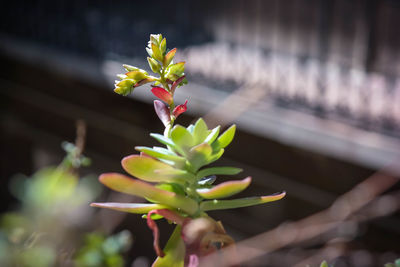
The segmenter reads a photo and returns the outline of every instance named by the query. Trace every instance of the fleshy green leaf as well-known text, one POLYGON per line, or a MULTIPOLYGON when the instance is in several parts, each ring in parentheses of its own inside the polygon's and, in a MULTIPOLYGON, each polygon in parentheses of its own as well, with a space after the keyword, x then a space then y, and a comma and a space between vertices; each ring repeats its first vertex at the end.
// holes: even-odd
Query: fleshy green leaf
POLYGON ((202 118, 199 118, 195 124, 194 129, 192 134, 193 136, 195 146, 196 145, 201 143, 205 140, 208 135, 208 128, 206 124, 202 118))
POLYGON ((105 203, 91 203, 90 206, 94 207, 105 208, 119 211, 132 213, 139 214, 146 214, 150 211, 156 209, 170 209, 168 208, 170 207, 159 204, 145 203, 116 203, 109 202, 105 203))
POLYGON ((193 179, 193 175, 183 170, 176 169, 171 166, 167 164, 152 158, 138 155, 132 155, 126 157, 122 159, 122 165, 125 170, 131 175, 143 180, 151 182, 172 182, 181 181, 187 179, 193 179), (163 171, 169 171, 164 173, 163 171))
POLYGON ((147 60, 150 67, 154 73, 158 73, 160 71, 161 67, 161 66, 157 61, 150 57, 147 57, 147 60))
POLYGON ((181 154, 183 154, 183 150, 178 147, 172 140, 162 135, 154 133, 151 133, 150 136, 154 138, 161 143, 170 147, 176 151, 181 154))
POLYGON ((183 183, 186 181, 194 181, 195 179, 195 175, 185 170, 178 169, 174 168, 170 169, 163 169, 157 170, 154 172, 166 178, 170 178, 170 181, 183 183))
POLYGON ((324 260, 320 265, 320 267, 329 267, 326 261, 324 260))
POLYGON ((210 132, 204 141, 205 142, 209 144, 212 144, 218 136, 220 130, 220 126, 217 126, 217 127, 210 131, 210 132))
POLYGON ((184 163, 185 162, 185 158, 182 157, 177 155, 173 152, 167 149, 159 147, 157 147, 151 148, 147 147, 138 146, 134 148, 138 151, 143 152, 148 155, 152 157, 155 157, 160 159, 164 159, 180 163, 184 163))
MULTIPOLYGON (((183 188, 180 184, 174 183, 160 183, 162 184, 157 184, 156 187, 170 192, 173 192, 180 195, 185 195, 185 192, 183 188)), ((159 209, 158 207, 157 209, 159 209)))
POLYGON ((208 164, 209 164, 217 160, 223 155, 224 151, 224 149, 220 149, 217 153, 213 154, 212 154, 208 160, 208 164))
POLYGON ((160 51, 163 56, 166 50, 166 38, 163 38, 160 44, 160 51))
POLYGON ((131 79, 125 79, 121 81, 116 81, 114 92, 115 92, 122 95, 127 95, 132 92, 135 81, 131 79))
POLYGON ((136 71, 140 69, 138 68, 127 64, 123 64, 123 66, 125 69, 125 70, 129 72, 130 71, 136 71))
POLYGON ((198 194, 202 197, 206 199, 212 199, 225 198, 231 196, 240 192, 247 188, 251 182, 251 177, 244 178, 246 179, 235 181, 230 181, 222 183, 211 188, 206 188, 198 189, 196 190, 198 194))
POLYGON ((181 226, 177 225, 175 229, 167 243, 164 249, 165 257, 158 257, 154 263, 153 263, 152 267, 183 267, 184 265, 185 250, 185 246, 181 236, 181 226))
POLYGON ((230 144, 234 137, 236 129, 236 125, 233 125, 227 129, 224 133, 219 136, 217 140, 213 143, 212 144, 213 149, 216 150, 223 148, 224 148, 230 144))
POLYGON ((147 73, 145 73, 139 70, 135 70, 137 71, 131 71, 126 73, 125 75, 126 75, 131 79, 136 80, 134 81, 139 81, 144 79, 148 77, 147 73))
POLYGON ((142 197, 147 199, 151 199, 155 202, 178 209, 180 209, 190 214, 194 214, 198 208, 198 204, 193 200, 189 198, 179 195, 175 193, 164 190, 157 188, 151 184, 135 179, 130 178, 124 175, 116 173, 108 173, 102 174, 99 178, 100 182, 106 186, 116 191, 137 196, 142 197))
POLYGON ((169 65, 173 59, 177 50, 176 48, 175 48, 171 50, 165 55, 164 59, 164 63, 163 61, 165 67, 169 65))
POLYGON ((212 149, 210 145, 206 143, 202 143, 202 144, 196 146, 190 149, 189 156, 188 154, 188 159, 192 168, 191 169, 195 172, 201 167, 209 163, 210 161, 211 156, 212 152, 212 149))
POLYGON ((208 168, 200 170, 197 174, 196 177, 198 179, 211 175, 235 175, 241 172, 242 170, 243 169, 232 167, 210 167, 212 168, 208 168))
POLYGON ((179 147, 184 151, 187 152, 193 145, 193 138, 189 131, 184 127, 180 125, 175 125, 171 132, 171 138, 174 144, 179 147))
POLYGON ((167 70, 167 78, 173 81, 175 81, 181 77, 184 72, 184 66, 185 62, 180 62, 170 65, 169 66, 167 70))
POLYGON ((251 206, 265 203, 279 200, 283 198, 286 194, 285 192, 281 193, 280 193, 267 196, 255 197, 251 197, 238 199, 228 200, 219 200, 205 201, 200 204, 200 209, 203 211, 227 209, 237 208, 251 206))
POLYGON ((163 62, 163 57, 161 52, 159 48, 156 44, 153 43, 151 46, 151 50, 152 48, 153 53, 152 57, 155 59, 161 61, 159 62, 163 62))

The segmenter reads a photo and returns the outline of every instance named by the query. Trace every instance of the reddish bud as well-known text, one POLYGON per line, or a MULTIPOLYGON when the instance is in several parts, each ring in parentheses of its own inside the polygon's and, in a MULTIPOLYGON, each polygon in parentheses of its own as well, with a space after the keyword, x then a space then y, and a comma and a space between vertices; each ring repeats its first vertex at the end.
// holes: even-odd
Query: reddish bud
POLYGON ((159 87, 153 87, 151 90, 152 93, 157 97, 167 103, 170 104, 173 102, 173 98, 171 94, 168 91, 163 88, 159 87))
POLYGON ((165 126, 167 126, 169 123, 171 119, 170 116, 170 112, 168 107, 162 102, 158 100, 154 100, 154 107, 157 115, 164 125, 165 126))
POLYGON ((177 118, 180 114, 184 113, 187 109, 187 104, 188 100, 186 100, 185 103, 177 106, 175 108, 173 111, 173 115, 177 118))

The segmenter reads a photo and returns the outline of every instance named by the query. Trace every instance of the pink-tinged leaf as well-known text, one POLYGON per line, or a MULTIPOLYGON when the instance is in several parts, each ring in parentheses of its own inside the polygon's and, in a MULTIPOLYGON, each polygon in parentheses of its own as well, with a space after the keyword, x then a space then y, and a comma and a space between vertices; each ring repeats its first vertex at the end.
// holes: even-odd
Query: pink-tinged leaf
POLYGON ((157 188, 151 184, 138 180, 130 178, 124 175, 116 173, 108 173, 102 174, 99 178, 100 182, 106 186, 116 191, 141 197, 146 198, 158 203, 181 210, 189 214, 194 214, 198 209, 198 204, 193 200, 184 196, 179 195, 175 193, 164 190, 157 188))
POLYGON ((247 178, 237 181, 228 181, 220 184, 209 189, 207 188, 201 189, 197 189, 196 192, 202 197, 206 199, 215 199, 228 197, 238 193, 242 191, 248 187, 251 182, 251 177, 247 177, 247 178))
POLYGON ((183 267, 184 265, 185 249, 185 245, 182 239, 181 234, 181 226, 177 225, 174 231, 168 241, 164 249, 165 257, 158 257, 154 263, 153 263, 152 267, 183 267))
POLYGON ((163 65, 164 63, 164 67, 168 66, 171 62, 175 55, 177 50, 176 48, 175 48, 171 50, 165 55, 163 65))
POLYGON ((280 200, 287 194, 284 192, 266 196, 245 198, 229 200, 219 200, 205 201, 200 204, 200 209, 203 211, 215 210, 226 209, 238 208, 256 205, 270 202, 280 200))
POLYGON ((194 179, 194 175, 184 170, 174 168, 172 166, 157 160, 153 158, 145 157, 138 155, 132 155, 126 157, 122 159, 122 165, 125 170, 130 174, 142 180, 153 182, 183 182, 188 179, 194 179))
POLYGON ((185 103, 177 106, 175 108, 173 111, 173 114, 175 117, 176 118, 181 114, 185 112, 186 112, 187 108, 187 104, 188 100, 186 100, 185 103))
POLYGON ((175 91, 175 90, 180 83, 185 79, 185 75, 184 75, 178 79, 174 82, 173 83, 171 87, 171 92, 174 93, 175 91))
POLYGON ((170 105, 173 101, 173 99, 172 95, 168 91, 163 88, 159 87, 153 87, 151 90, 152 93, 157 97, 165 102, 170 105))
POLYGON ((114 210, 119 211, 138 214, 146 214, 151 211, 157 209, 166 209, 170 208, 164 205, 148 203, 117 203, 107 202, 105 203, 91 203, 90 206, 94 207, 110 209, 114 210))
POLYGON ((171 120, 169 108, 162 102, 158 100, 154 100, 154 107, 157 115, 164 125, 165 127, 169 124, 171 120))
POLYGON ((159 257, 164 257, 164 253, 159 246, 159 230, 157 226, 157 225, 152 218, 152 214, 157 214, 162 216, 167 219, 177 224, 182 225, 186 218, 185 218, 174 212, 167 209, 162 209, 158 210, 152 210, 148 212, 147 217, 147 222, 148 226, 153 232, 154 239, 153 244, 154 249, 159 257))
POLYGON ((143 152, 140 152, 140 156, 142 157, 146 157, 155 159, 155 158, 143 152))

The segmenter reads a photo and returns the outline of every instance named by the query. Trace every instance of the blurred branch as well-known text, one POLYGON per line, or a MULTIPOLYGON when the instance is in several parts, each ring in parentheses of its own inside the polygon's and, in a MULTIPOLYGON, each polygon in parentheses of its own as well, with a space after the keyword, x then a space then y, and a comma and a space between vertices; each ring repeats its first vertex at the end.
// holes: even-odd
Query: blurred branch
MULTIPOLYGON (((378 217, 387 215, 399 209, 399 193, 390 194, 377 199, 377 197, 398 182, 398 178, 388 174, 385 170, 374 174, 337 199, 329 208, 325 210, 293 223, 285 223, 272 230, 240 242, 236 245, 236 251, 228 247, 222 251, 228 254, 225 258, 231 260, 226 262, 224 266, 229 266, 244 262, 290 245, 294 245, 307 240, 318 237, 322 234, 334 229, 346 222, 353 219, 356 223, 378 217), (384 209, 380 208, 388 202, 397 204, 391 204, 389 208, 384 209), (356 213, 365 207, 363 216, 356 216, 356 213), (236 254, 235 258, 228 256, 236 254), (366 208, 365 206, 370 203, 372 204, 366 208)), ((202 266, 209 266, 214 259, 215 255, 211 255, 202 259, 202 266)))
POLYGON ((77 155, 75 155, 79 158, 81 155, 84 149, 86 137, 86 133, 87 127, 85 121, 81 119, 80 119, 76 121, 76 134, 75 145, 77 148, 77 155))

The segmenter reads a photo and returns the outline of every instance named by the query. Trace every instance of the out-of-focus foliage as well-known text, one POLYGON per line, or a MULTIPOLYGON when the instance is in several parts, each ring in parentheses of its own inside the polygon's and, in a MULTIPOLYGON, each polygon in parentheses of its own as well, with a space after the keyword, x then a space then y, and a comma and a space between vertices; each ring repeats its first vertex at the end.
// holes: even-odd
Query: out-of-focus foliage
MULTIPOLYGON (((11 193, 22 203, 19 210, 3 214, 0 218, 0 266, 42 267, 51 266, 57 266, 71 263, 73 259, 73 254, 77 251, 83 235, 83 228, 89 225, 92 214, 88 208, 88 204, 97 197, 101 190, 93 177, 78 178, 76 169, 89 162, 88 158, 75 153, 77 150, 73 144, 68 143, 66 150, 67 154, 62 163, 57 167, 47 167, 36 172, 32 177, 16 176, 10 182, 11 193)), ((122 240, 128 238, 125 232, 121 237, 102 238, 100 243, 105 247, 112 248, 114 243, 128 243, 122 240)), ((101 262, 113 261, 108 258, 118 258, 118 253, 122 249, 114 249, 112 254, 108 248, 109 253, 101 254, 101 262)), ((112 266, 99 264, 86 266, 112 266)))
POLYGON ((396 260, 394 261, 396 262, 390 263, 385 264, 385 266, 383 267, 400 267, 400 258, 396 260))
POLYGON ((74 263, 76 267, 96 267, 100 266, 109 267, 121 267, 124 265, 124 261, 121 255, 121 253, 125 251, 130 247, 131 241, 131 234, 127 231, 123 231, 119 233, 109 237, 107 237, 103 234, 99 233, 91 233, 86 235, 85 240, 85 244, 76 255, 74 263))

